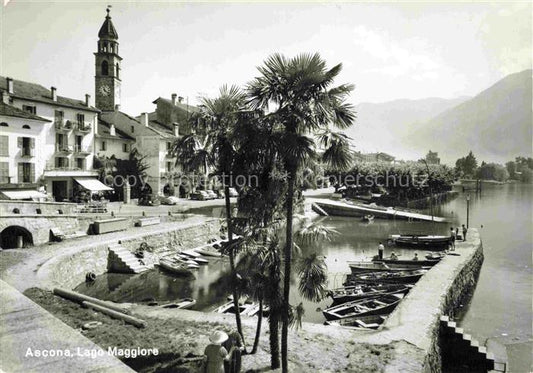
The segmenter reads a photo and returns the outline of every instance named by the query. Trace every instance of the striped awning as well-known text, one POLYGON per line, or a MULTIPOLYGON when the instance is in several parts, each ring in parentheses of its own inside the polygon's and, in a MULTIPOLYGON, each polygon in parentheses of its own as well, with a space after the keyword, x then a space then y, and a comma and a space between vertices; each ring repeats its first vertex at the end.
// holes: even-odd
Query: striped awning
POLYGON ((94 192, 99 191, 109 191, 113 190, 113 189, 107 186, 98 180, 97 179, 89 178, 75 178, 75 181, 79 183, 82 187, 86 189, 94 192))

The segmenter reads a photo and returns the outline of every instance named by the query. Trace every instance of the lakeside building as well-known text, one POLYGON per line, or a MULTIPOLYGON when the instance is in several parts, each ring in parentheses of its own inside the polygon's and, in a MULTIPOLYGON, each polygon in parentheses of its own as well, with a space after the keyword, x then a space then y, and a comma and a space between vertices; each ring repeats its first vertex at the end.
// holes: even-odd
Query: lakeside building
POLYGON ((4 198, 27 199, 38 197, 35 193, 37 187, 42 186, 57 201, 67 200, 72 197, 76 185, 75 181, 97 177, 97 172, 93 170, 94 140, 97 114, 99 110, 90 105, 90 95, 85 95, 85 101, 59 96, 55 87, 48 89, 41 85, 5 77, 0 77, 0 92, 2 96, 0 148, 0 173, 2 177, 0 187, 4 198), (19 193, 14 193, 15 188, 19 193))
POLYGON ((364 162, 377 162, 386 163, 390 164, 395 163, 395 157, 384 152, 368 153, 355 152, 355 158, 357 161, 364 162))

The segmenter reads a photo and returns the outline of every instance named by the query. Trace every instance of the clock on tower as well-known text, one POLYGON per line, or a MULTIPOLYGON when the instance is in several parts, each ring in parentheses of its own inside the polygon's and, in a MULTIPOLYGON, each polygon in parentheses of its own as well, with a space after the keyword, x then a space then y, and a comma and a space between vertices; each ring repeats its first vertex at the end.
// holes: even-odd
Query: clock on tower
POLYGON ((96 107, 103 111, 115 111, 116 105, 120 105, 120 92, 121 82, 120 77, 121 63, 122 59, 119 55, 119 50, 118 35, 111 20, 110 14, 110 10, 108 7, 105 20, 100 29, 98 35, 99 38, 97 51, 95 54, 95 99, 96 107))

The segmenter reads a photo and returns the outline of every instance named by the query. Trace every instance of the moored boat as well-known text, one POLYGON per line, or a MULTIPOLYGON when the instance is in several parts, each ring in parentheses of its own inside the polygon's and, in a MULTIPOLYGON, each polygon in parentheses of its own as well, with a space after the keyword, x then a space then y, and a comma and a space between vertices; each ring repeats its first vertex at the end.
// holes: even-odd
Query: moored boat
POLYGON ((196 304, 196 300, 192 298, 184 298, 175 302, 169 303, 168 304, 160 305, 159 307, 167 309, 188 309, 192 307, 196 304))
POLYGON ((193 273, 191 271, 186 264, 166 259, 161 259, 159 262, 159 266, 165 270, 178 274, 189 274, 193 273))
POLYGON ((348 302, 340 305, 334 306, 322 311, 324 316, 328 321, 357 316, 357 317, 372 315, 385 315, 390 313, 403 298, 404 294, 387 294, 381 296, 348 302))
POLYGON ((427 271, 427 269, 419 269, 415 270, 410 270, 394 272, 393 271, 381 272, 375 272, 356 274, 349 275, 346 282, 347 285, 351 285, 361 283, 365 283, 369 284, 376 283, 409 283, 411 284, 417 282, 427 271))
POLYGON ((436 250, 438 248, 443 250, 449 247, 450 241, 450 237, 441 235, 410 234, 400 234, 396 235, 389 235, 387 243, 394 244, 399 246, 414 247, 430 247, 436 250))
POLYGON ((408 265, 403 266, 397 265, 388 265, 388 263, 374 261, 370 262, 362 261, 349 261, 348 264, 350 268, 352 274, 366 273, 370 272, 393 271, 402 271, 414 269, 419 268, 419 266, 415 266, 415 268, 407 266, 408 265))
POLYGON ((209 245, 207 246, 206 246, 194 249, 196 252, 200 254, 205 256, 220 257, 221 255, 220 251, 216 248, 213 246, 209 245))
POLYGON ((366 316, 359 316, 349 317, 341 319, 326 321, 325 323, 326 325, 339 326, 354 329, 377 329, 386 319, 387 315, 370 315, 366 316))
MULTIPOLYGON (((228 301, 214 310, 217 313, 234 314, 236 313, 233 301, 228 301)), ((254 307, 256 306, 255 303, 251 302, 247 302, 239 304, 239 312, 241 316, 247 316, 249 312, 251 312, 254 307)))
POLYGON ((406 294, 412 287, 412 285, 406 284, 361 284, 363 285, 349 286, 333 289, 328 291, 328 295, 333 299, 334 305, 340 304, 361 299, 379 296, 385 294, 401 293, 406 294))
POLYGON ((381 263, 388 266, 392 269, 392 268, 396 268, 415 269, 419 267, 431 267, 437 264, 441 259, 441 257, 436 258, 432 259, 421 260, 405 259, 395 259, 388 257, 390 258, 381 258, 383 259, 375 258, 372 261, 375 263, 381 263))
POLYGON ((182 255, 177 254, 172 256, 166 257, 163 259, 176 263, 182 263, 186 265, 188 269, 198 269, 199 267, 198 263, 194 260, 189 257, 182 255))

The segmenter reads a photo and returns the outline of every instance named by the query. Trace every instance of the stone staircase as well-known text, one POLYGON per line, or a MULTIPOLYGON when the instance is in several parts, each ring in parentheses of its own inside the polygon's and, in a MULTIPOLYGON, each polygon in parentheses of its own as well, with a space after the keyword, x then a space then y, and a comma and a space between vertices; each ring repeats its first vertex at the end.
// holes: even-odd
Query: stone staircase
POLYGON ((128 273, 141 273, 146 271, 150 269, 150 267, 141 263, 139 258, 136 257, 132 252, 125 248, 117 244, 118 245, 112 245, 108 247, 108 263, 107 268, 109 272, 128 273))
POLYGON ((492 353, 487 351, 487 347, 483 346, 469 334, 464 333, 463 328, 458 328, 456 322, 450 320, 449 316, 441 316, 440 321, 440 332, 442 361, 444 367, 443 371, 491 372, 506 372, 506 361, 497 361, 492 353))

